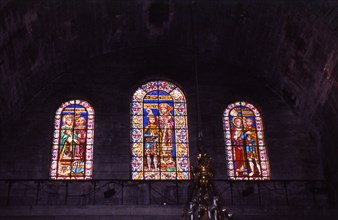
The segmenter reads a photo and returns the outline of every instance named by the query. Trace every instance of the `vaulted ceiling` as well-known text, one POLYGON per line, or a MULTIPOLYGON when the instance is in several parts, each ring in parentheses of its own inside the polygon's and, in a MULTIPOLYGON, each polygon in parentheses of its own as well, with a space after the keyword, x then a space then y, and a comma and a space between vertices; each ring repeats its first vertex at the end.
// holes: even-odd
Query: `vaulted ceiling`
POLYGON ((161 74, 168 77, 191 77, 195 69, 195 60, 202 83, 221 84, 226 80, 233 77, 256 78, 265 83, 278 93, 300 113, 311 118, 316 114, 318 107, 326 103, 336 87, 337 64, 338 5, 336 1, 264 1, 209 1, 205 0, 191 1, 147 0, 131 1, 94 1, 90 0, 80 1, 36 1, 28 0, 10 1, 1 1, 0 32, 0 63, 1 91, 0 102, 4 103, 1 112, 1 120, 5 123, 8 119, 18 115, 29 101, 43 88, 49 85, 68 70, 82 65, 92 58, 113 54, 111 62, 118 62, 123 59, 128 60, 132 66, 139 62, 140 72, 147 72, 151 75, 161 74))

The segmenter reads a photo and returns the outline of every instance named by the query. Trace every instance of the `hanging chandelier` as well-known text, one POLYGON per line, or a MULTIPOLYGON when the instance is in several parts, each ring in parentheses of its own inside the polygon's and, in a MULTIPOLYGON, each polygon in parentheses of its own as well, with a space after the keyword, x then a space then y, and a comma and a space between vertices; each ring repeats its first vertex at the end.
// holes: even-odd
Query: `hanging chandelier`
POLYGON ((192 167, 193 177, 193 181, 191 182, 191 186, 192 192, 190 196, 189 206, 185 213, 185 220, 223 220, 232 219, 233 215, 222 205, 216 191, 215 187, 213 183, 213 179, 214 173, 211 168, 211 159, 203 150, 202 146, 199 148, 200 152, 197 157, 197 161, 196 166, 192 167))

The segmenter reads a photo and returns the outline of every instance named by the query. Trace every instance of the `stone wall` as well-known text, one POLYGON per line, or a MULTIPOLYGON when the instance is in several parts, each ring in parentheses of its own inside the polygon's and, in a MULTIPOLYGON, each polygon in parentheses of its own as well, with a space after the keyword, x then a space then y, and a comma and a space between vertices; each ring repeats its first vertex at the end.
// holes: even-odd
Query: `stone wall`
MULTIPOLYGON (((148 1, 79 1, 28 1, 9 1, 0 8, 0 101, 2 105, 0 115, 1 128, 0 138, 0 179, 48 179, 54 114, 61 103, 73 99, 86 99, 95 109, 94 179, 130 179, 130 100, 135 88, 150 80, 169 80, 181 87, 187 98, 191 158, 193 163, 197 153, 196 143, 197 127, 197 99, 195 75, 198 71, 202 127, 207 151, 212 157, 217 179, 227 179, 222 121, 222 114, 228 104, 238 100, 248 101, 258 106, 262 111, 272 179, 327 179, 329 184, 327 192, 337 193, 333 186, 338 185, 335 135, 338 131, 337 72, 337 34, 334 24, 336 20, 334 2, 306 4, 288 4, 280 0, 269 4, 240 1, 197 1, 192 7, 189 1, 165 1, 161 6, 148 1)), ((134 202, 144 200, 143 189, 131 189, 126 194, 134 202)), ((334 204, 334 195, 329 204, 334 204)))
MULTIPOLYGON (((152 47, 154 51, 171 49, 184 50, 192 50, 195 42, 199 62, 205 62, 206 66, 224 63, 244 67, 252 74, 270 79, 290 98, 302 92, 287 86, 292 83, 293 74, 284 72, 286 66, 306 66, 311 56, 316 56, 315 71, 303 67, 297 71, 306 76, 308 71, 314 80, 322 75, 316 72, 323 70, 325 64, 329 63, 326 69, 331 73, 335 60, 333 34, 328 31, 332 28, 326 24, 330 20, 330 25, 335 23, 333 4, 326 1, 326 4, 288 4, 283 1, 275 1, 269 4, 243 1, 198 1, 192 6, 188 0, 177 2, 164 0, 158 5, 149 0, 135 1, 80 1, 75 0, 69 1, 18 0, 2 2, 0 21, 1 28, 0 43, 0 57, 1 97, 2 108, 0 119, 6 126, 12 119, 19 118, 26 105, 35 94, 52 82, 71 67, 79 65, 89 58, 116 51, 131 49, 146 50, 152 47), (285 58, 283 62, 276 60, 281 56, 285 58), (300 24, 292 24, 293 20, 300 24), (321 49, 324 43, 326 48, 321 49), (304 52, 295 53, 299 50, 304 52)), ((330 85, 324 92, 314 88, 313 93, 324 96, 330 91, 330 85)), ((303 106, 302 98, 298 97, 297 105, 303 106)), ((158 63, 154 57, 146 62, 158 63)), ((5 133, 7 129, 2 128, 1 133, 5 133)))
MULTIPOLYGON (((114 55, 98 57, 66 72, 50 86, 38 94, 25 110, 22 118, 15 123, 2 149, 1 160, 7 166, 0 166, 2 178, 48 178, 48 170, 49 166, 54 114, 59 105, 63 102, 73 99, 85 99, 95 108, 95 115, 94 178, 107 178, 126 179, 130 178, 130 122, 129 107, 132 95, 136 88, 148 80, 161 79, 169 80, 179 85, 186 94, 188 109, 188 118, 191 154, 193 162, 196 155, 197 116, 196 95, 193 67, 179 62, 183 55, 167 53, 168 61, 159 66, 141 63, 147 55, 120 52, 114 55), (170 73, 164 73, 161 69, 166 70, 170 69, 170 73), (120 61, 117 57, 123 57, 120 61), (183 71, 185 76, 181 77, 183 71)), ((202 129, 204 133, 207 151, 214 159, 216 174, 215 178, 226 179, 225 154, 222 119, 222 115, 227 105, 238 100, 243 100, 251 102, 259 107, 262 111, 271 166, 272 179, 322 179, 321 166, 316 145, 302 121, 285 102, 260 80, 253 77, 246 76, 240 71, 222 65, 222 69, 214 69, 210 72, 201 74, 200 89, 200 102, 202 121, 202 129), (232 72, 231 76, 224 78, 219 76, 227 72, 232 72)))
MULTIPOLYGON (((269 34, 267 35, 271 45, 269 49, 263 49, 264 53, 259 62, 265 69, 261 76, 268 81, 273 90, 277 92, 292 108, 298 116, 305 124, 304 129, 311 133, 311 138, 308 142, 315 143, 320 151, 319 156, 324 163, 323 167, 326 178, 330 180, 333 191, 338 182, 338 178, 334 174, 338 165, 335 156, 338 152, 336 145, 336 141, 332 138, 337 132, 337 126, 338 122, 337 115, 337 88, 338 62, 337 26, 335 21, 338 19, 336 11, 328 1, 327 4, 310 4, 305 7, 300 5, 288 10, 283 10, 270 28, 269 34), (301 6, 305 10, 299 10, 301 6)), ((303 155, 310 154, 306 145, 300 146, 303 155)))

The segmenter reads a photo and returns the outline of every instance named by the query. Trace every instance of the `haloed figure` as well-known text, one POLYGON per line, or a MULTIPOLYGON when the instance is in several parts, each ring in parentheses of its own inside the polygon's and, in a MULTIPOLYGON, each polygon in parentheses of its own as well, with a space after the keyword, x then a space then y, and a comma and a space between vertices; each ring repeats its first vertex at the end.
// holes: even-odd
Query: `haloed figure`
POLYGON ((69 114, 65 115, 64 115, 62 119, 63 123, 60 137, 60 147, 59 151, 60 155, 60 159, 70 159, 73 155, 73 142, 75 143, 79 143, 77 139, 78 138, 76 133, 73 131, 74 117, 73 115, 69 114))
POLYGON ((245 120, 245 125, 244 123, 245 127, 245 130, 250 130, 254 129, 253 126, 253 120, 250 118, 244 118, 245 120))
POLYGON ((240 173, 245 174, 247 170, 244 163, 245 159, 244 153, 243 142, 242 120, 242 118, 240 117, 234 117, 232 121, 234 128, 233 126, 232 135, 232 140, 233 144, 235 147, 235 153, 236 165, 235 163, 236 174, 239 175, 240 173))
POLYGON ((160 112, 159 123, 161 128, 163 132, 163 141, 162 146, 164 151, 163 154, 167 156, 172 156, 171 153, 173 146, 173 140, 174 122, 173 117, 170 113, 170 112, 173 108, 168 104, 166 103, 162 103, 160 104, 159 105, 159 114, 160 112))
POLYGON ((148 171, 152 170, 152 164, 153 162, 154 170, 157 171, 158 169, 158 164, 159 148, 159 144, 161 141, 162 136, 155 116, 153 115, 152 110, 148 108, 147 110, 148 114, 148 124, 145 128, 144 132, 145 154, 147 158, 147 163, 148 171))
POLYGON ((73 153, 74 157, 81 159, 84 159, 84 155, 86 142, 86 120, 84 117, 80 117, 76 119, 75 124, 75 130, 78 137, 78 139, 79 143, 76 145, 73 153))

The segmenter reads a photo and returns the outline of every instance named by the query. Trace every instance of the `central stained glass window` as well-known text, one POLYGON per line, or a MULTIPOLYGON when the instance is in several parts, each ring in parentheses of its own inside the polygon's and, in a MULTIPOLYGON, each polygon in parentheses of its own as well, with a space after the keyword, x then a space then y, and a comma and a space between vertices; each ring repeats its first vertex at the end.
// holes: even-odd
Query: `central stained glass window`
POLYGON ((132 170, 132 180, 186 180, 190 179, 189 144, 188 138, 187 115, 186 101, 183 92, 175 85, 166 81, 151 81, 138 88, 134 94, 131 105, 131 138, 132 158, 131 162, 132 170))

